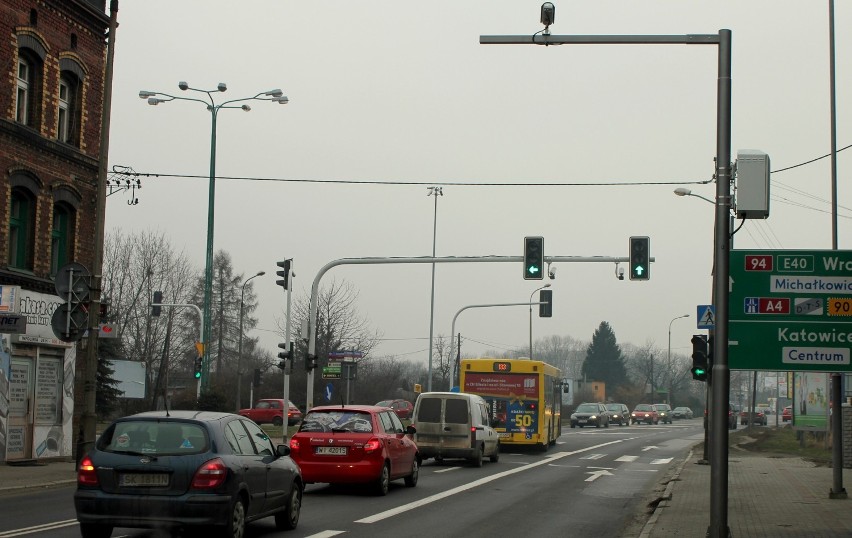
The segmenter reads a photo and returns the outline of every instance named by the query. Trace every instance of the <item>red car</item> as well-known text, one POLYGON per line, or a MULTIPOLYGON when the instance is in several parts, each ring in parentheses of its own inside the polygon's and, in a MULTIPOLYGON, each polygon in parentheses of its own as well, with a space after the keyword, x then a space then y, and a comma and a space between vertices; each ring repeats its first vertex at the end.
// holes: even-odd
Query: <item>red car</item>
POLYGON ((792 406, 787 406, 783 408, 782 415, 782 422, 787 422, 792 420, 792 406))
MULTIPOLYGON (((276 426, 281 426, 283 422, 284 399, 263 399, 258 401, 254 407, 250 409, 241 409, 238 414, 248 418, 259 424, 270 423, 276 426)), ((288 425, 298 424, 302 417, 302 412, 290 401, 287 421, 288 425)))
POLYGON ((413 487, 417 484, 421 459, 417 444, 411 439, 416 430, 411 426, 405 427, 397 415, 390 409, 385 407, 358 405, 343 406, 321 406, 312 408, 305 416, 299 430, 290 440, 291 457, 301 468, 303 479, 306 483, 368 483, 378 495, 387 495, 390 481, 402 478, 407 486, 413 487))
POLYGON ((394 411, 400 419, 410 419, 414 407, 412 403, 403 399, 396 399, 392 400, 384 400, 374 404, 379 407, 388 407, 394 410, 394 411))

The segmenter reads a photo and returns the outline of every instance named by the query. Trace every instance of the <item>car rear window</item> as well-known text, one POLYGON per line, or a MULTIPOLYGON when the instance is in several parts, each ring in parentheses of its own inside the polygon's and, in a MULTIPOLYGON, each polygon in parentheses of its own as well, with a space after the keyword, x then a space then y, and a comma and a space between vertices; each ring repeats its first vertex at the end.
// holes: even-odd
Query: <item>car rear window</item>
POLYGON ((634 408, 638 411, 651 411, 652 409, 650 405, 641 404, 634 408))
POLYGON ((441 398, 425 397, 421 397, 417 417, 418 422, 437 423, 441 422, 441 398))
POLYGON ((127 421, 116 423, 101 436, 98 442, 98 449, 106 452, 125 453, 140 453, 148 455, 185 454, 196 454, 208 451, 208 437, 205 428, 196 423, 175 421, 127 421))
POLYGON ((576 411, 583 413, 597 413, 599 410, 598 406, 594 404, 581 404, 576 411))
POLYGON ((309 411, 305 417, 298 431, 315 432, 343 432, 368 433, 373 432, 372 415, 368 412, 361 412, 343 409, 339 410, 309 411))
POLYGON ((447 398, 445 406, 445 422, 455 424, 467 424, 469 420, 468 402, 467 399, 447 398))

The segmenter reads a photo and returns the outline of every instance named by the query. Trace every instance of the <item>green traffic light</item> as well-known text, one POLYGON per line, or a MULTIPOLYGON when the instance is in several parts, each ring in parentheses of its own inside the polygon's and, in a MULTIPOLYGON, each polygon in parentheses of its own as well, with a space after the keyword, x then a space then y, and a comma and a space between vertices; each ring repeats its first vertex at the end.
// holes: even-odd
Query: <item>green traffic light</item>
POLYGON ((534 275, 542 270, 537 266, 533 265, 529 267, 527 271, 529 274, 534 275))
POLYGON ((201 377, 201 372, 195 372, 194 378, 195 377, 196 379, 200 379, 201 377))
POLYGON ((701 376, 706 374, 706 370, 701 368, 696 368, 694 372, 696 375, 701 376))

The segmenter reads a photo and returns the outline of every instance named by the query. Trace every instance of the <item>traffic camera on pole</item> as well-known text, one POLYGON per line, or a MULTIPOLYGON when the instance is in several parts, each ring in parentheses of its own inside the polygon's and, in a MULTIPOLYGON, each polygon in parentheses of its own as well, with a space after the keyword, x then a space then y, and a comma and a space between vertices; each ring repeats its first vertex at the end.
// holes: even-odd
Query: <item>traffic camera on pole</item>
POLYGON ((693 351, 692 355, 693 365, 691 371, 694 380, 703 381, 707 381, 708 371, 708 343, 706 335, 693 335, 691 340, 693 347, 693 351))
POLYGON ((636 237, 630 237, 629 244, 630 271, 629 280, 649 280, 650 276, 650 238, 646 236, 640 236, 636 237))
POLYGON ((543 237, 539 236, 528 237, 524 237, 524 264, 523 277, 527 280, 542 280, 544 275, 543 268, 544 263, 543 248, 543 237))

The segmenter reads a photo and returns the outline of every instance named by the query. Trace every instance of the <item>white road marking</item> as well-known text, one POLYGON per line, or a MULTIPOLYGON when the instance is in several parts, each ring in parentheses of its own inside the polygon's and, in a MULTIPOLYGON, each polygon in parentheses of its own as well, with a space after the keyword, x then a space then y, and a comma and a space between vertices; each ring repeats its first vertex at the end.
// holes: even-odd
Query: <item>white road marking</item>
POLYGON ((673 458, 669 458, 655 459, 651 461, 651 465, 656 465, 667 464, 671 462, 673 458))
POLYGON ((643 447, 642 450, 643 452, 646 451, 653 449, 657 449, 660 447, 654 446, 645 446, 647 447, 643 447))
POLYGON ((372 515, 355 521, 357 523, 373 523, 407 512, 412 509, 427 505, 437 501, 511 475, 529 470, 542 465, 547 465, 558 459, 606 446, 624 442, 624 440, 617 440, 569 452, 562 452, 556 453, 551 456, 525 466, 494 474, 431 496, 372 515))
POLYGON ((632 462, 638 459, 638 456, 626 455, 618 458, 614 461, 625 462, 632 462))
POLYGON ((43 524, 19 529, 0 532, 0 537, 5 538, 19 536, 24 536, 24 535, 67 527, 78 524, 77 519, 67 520, 43 524))
POLYGON ((592 475, 584 481, 591 482, 602 476, 612 476, 612 473, 604 469, 585 473, 592 475))
POLYGON ((599 454, 595 453, 597 454, 589 454, 581 457, 580 459, 598 459, 602 458, 607 454, 599 454))
POLYGON ((460 469, 462 468, 460 467, 451 467, 442 469, 438 470, 435 470, 434 473, 441 473, 453 471, 460 469))
POLYGON ((341 534, 345 533, 346 531, 327 530, 319 533, 316 533, 307 537, 308 538, 329 538, 341 534))

